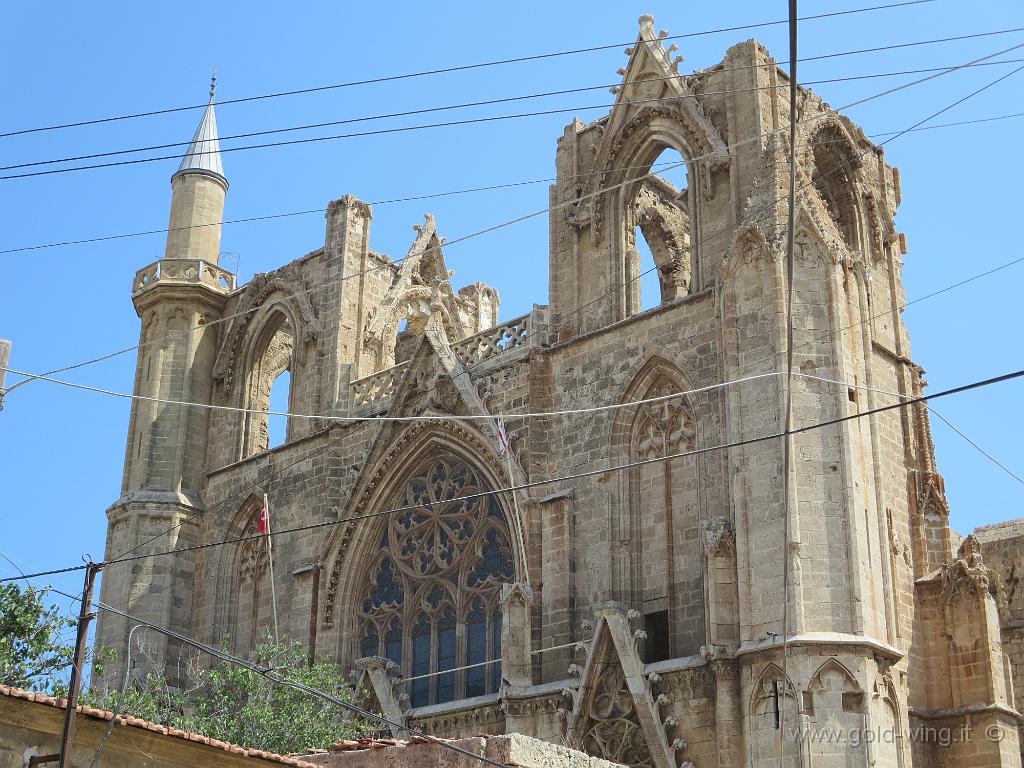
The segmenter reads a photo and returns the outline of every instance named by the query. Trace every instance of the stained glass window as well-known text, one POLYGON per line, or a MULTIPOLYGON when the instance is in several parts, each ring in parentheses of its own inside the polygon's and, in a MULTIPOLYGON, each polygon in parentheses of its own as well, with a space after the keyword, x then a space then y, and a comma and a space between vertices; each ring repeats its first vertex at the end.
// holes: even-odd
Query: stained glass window
POLYGON ((362 655, 382 655, 398 663, 406 683, 411 705, 415 707, 497 692, 500 687, 501 617, 499 598, 502 584, 515 580, 508 525, 497 497, 476 495, 490 488, 473 468, 447 452, 420 466, 390 502, 392 506, 412 508, 387 518, 379 540, 379 550, 368 571, 368 581, 358 604, 361 621, 359 651, 362 655), (462 667, 490 661, 495 663, 468 669, 462 667))

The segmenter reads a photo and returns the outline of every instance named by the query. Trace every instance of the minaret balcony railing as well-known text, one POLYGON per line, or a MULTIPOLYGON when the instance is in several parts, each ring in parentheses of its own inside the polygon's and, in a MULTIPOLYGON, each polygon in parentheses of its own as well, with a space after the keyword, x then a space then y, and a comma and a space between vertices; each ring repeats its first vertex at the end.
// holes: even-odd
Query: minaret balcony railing
POLYGON ((132 295, 135 296, 158 284, 199 284, 223 294, 229 293, 236 288, 236 279, 234 274, 202 259, 163 259, 137 271, 134 278, 132 295))

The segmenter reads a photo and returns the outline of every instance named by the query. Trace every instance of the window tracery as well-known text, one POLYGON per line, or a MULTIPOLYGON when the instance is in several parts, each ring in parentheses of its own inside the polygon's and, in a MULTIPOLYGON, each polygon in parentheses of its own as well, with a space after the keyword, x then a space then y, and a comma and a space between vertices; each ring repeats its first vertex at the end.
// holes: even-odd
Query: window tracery
MULTIPOLYGON (((640 459, 657 458, 695 448, 695 426, 683 400, 679 397, 646 404, 641 407, 637 417, 635 436, 636 451, 640 459)), ((662 381, 651 388, 645 399, 665 397, 680 390, 667 381, 662 381)))
POLYGON ((501 585, 515 579, 509 532, 503 511, 494 495, 469 497, 490 489, 477 472, 461 459, 447 452, 425 464, 407 480, 394 505, 413 507, 387 519, 359 606, 359 651, 363 656, 382 655, 397 663, 407 681, 410 703, 414 707, 496 692, 501 684, 500 662, 501 650, 501 616, 499 602, 501 585))
POLYGON ((590 711, 582 741, 583 748, 588 754, 598 756, 615 763, 619 763, 636 768, 650 768, 654 763, 642 728, 640 724, 633 696, 628 687, 620 666, 614 664, 606 674, 601 675, 591 703, 590 711))
POLYGON ((860 246, 859 229, 858 201, 856 183, 856 160, 844 152, 840 135, 836 129, 826 126, 817 134, 812 154, 813 164, 811 176, 815 189, 847 244, 854 249, 860 246))
MULTIPOLYGON (((266 537, 245 539, 239 546, 236 562, 238 606, 234 642, 236 651, 244 653, 252 649, 269 631, 271 624, 269 569, 269 556, 266 537)), ((257 511, 246 524, 244 535, 251 536, 259 531, 257 523, 259 511, 257 511)))

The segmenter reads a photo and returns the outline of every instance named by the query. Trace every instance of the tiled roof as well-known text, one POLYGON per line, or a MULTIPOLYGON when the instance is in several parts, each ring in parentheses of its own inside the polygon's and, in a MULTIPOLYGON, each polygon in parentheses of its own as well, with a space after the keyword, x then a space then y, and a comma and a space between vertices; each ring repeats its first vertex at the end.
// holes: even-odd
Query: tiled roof
MULTIPOLYGON (((168 736, 194 742, 242 756, 261 759, 299 768, 322 768, 314 764, 297 758, 259 750, 247 748, 138 718, 126 715, 117 715, 117 722, 122 725, 126 725, 168 736)), ((67 704, 67 700, 8 686, 0 685, 0 695, 46 705, 64 710, 67 704)), ((81 714, 110 722, 113 712, 79 704, 75 710, 81 714)))

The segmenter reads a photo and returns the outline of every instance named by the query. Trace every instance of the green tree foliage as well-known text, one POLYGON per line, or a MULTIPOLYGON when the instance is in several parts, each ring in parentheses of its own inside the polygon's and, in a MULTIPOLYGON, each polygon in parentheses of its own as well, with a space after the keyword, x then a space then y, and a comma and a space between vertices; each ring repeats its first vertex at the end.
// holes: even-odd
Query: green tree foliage
POLYGON ((64 641, 76 624, 74 619, 62 615, 58 606, 45 606, 44 599, 47 589, 38 589, 31 586, 23 588, 14 582, 0 583, 0 684, 51 693, 62 687, 62 679, 71 664, 74 649, 72 632, 70 642, 64 641))
MULTIPOLYGON (((372 732, 372 725, 351 719, 347 711, 339 705, 272 681, 256 671, 219 661, 208 670, 192 668, 188 685, 180 688, 171 686, 165 675, 153 675, 129 685, 119 707, 120 691, 103 692, 95 684, 84 698, 92 705, 125 713, 242 746, 284 754, 300 752, 310 748, 326 748, 340 739, 357 737, 372 732)), ((336 664, 317 662, 311 665, 301 643, 275 644, 268 639, 255 652, 255 664, 272 667, 276 675, 330 694, 345 701, 352 701, 354 693, 341 668, 336 664)))

